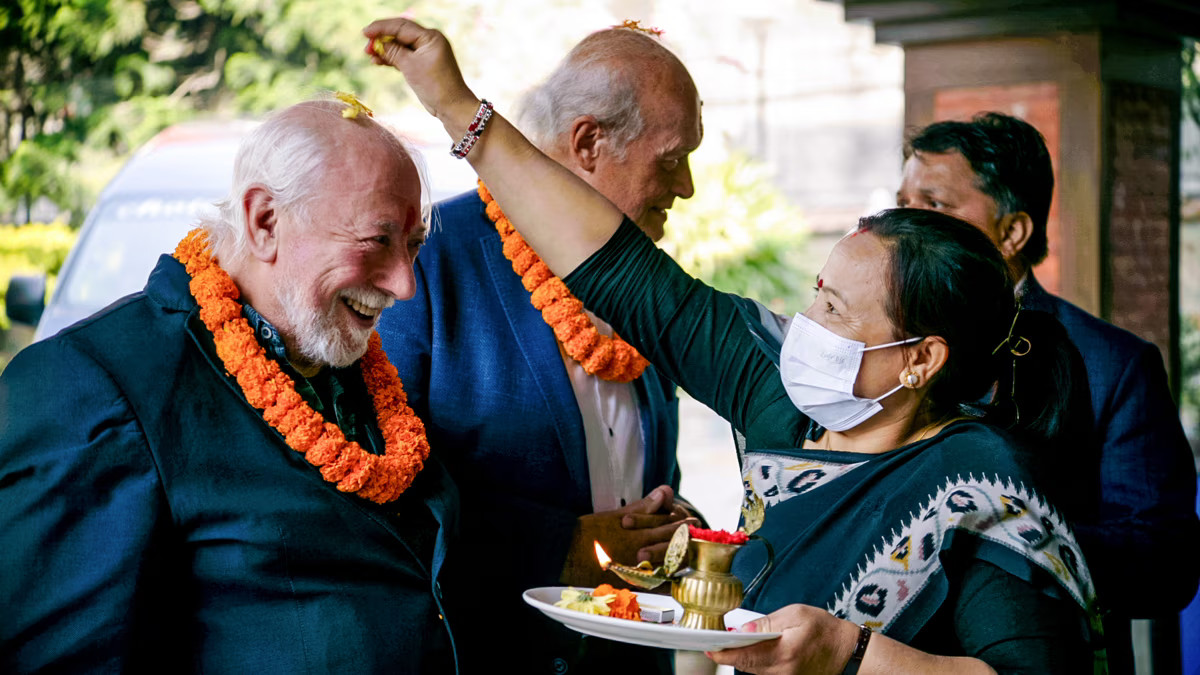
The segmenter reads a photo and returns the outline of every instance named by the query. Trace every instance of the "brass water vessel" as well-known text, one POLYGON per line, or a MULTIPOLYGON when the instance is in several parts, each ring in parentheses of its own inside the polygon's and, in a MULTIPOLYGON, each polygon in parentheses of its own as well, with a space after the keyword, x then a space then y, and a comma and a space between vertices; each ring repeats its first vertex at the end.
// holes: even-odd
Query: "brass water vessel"
POLYGON ((773 566, 774 553, 768 541, 752 533, 761 525, 763 517, 763 504, 754 494, 750 509, 743 508, 744 524, 741 530, 754 539, 762 541, 767 550, 767 562, 745 590, 740 579, 730 572, 735 557, 742 548, 743 544, 727 544, 691 538, 687 524, 680 525, 671 539, 663 566, 653 569, 645 562, 633 567, 611 563, 605 567, 632 585, 646 589, 653 589, 668 581, 672 584, 671 595, 684 609, 679 625, 687 628, 725 631, 724 615, 741 605, 745 595, 766 577, 773 566))

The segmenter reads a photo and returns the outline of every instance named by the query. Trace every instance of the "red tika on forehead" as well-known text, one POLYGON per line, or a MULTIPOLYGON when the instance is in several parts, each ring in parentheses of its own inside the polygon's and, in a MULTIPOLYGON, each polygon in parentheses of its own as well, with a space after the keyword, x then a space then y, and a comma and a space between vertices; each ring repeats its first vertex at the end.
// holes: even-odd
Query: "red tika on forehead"
POLYGON ((817 283, 817 288, 819 289, 823 287, 823 279, 818 278, 817 283))

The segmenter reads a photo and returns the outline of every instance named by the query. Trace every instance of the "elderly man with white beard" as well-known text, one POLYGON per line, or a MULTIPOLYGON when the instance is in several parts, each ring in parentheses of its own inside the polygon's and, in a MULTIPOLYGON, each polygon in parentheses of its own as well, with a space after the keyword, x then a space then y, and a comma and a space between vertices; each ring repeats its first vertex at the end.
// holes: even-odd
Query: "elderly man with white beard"
POLYGON ((437 581, 457 514, 457 493, 430 448, 373 328, 382 309, 414 294, 413 260, 426 235, 426 200, 415 153, 365 114, 347 120, 345 103, 315 100, 287 108, 260 126, 239 150, 230 197, 153 270, 145 289, 17 355, 0 379, 0 546, 7 562, 0 578, 0 671, 243 672, 455 672, 458 664, 437 581))

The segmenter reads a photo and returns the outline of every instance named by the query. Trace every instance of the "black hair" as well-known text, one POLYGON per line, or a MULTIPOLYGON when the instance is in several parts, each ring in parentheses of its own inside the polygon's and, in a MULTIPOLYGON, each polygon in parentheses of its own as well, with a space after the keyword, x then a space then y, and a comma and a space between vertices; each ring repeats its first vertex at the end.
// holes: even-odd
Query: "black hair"
POLYGON ((1056 319, 1044 313, 1018 309, 1010 271, 998 250, 984 232, 954 217, 929 210, 902 208, 886 210, 859 220, 859 231, 877 235, 889 250, 888 298, 884 306, 898 338, 940 336, 948 346, 951 355, 930 384, 926 401, 928 415, 934 420, 965 414, 1005 426, 1038 446, 1086 428, 1079 403, 1088 399, 1081 357, 1056 319))
POLYGON ((1032 222, 1032 233, 1019 255, 1031 267, 1041 262, 1048 253, 1046 229, 1054 187, 1053 166, 1043 137, 1037 129, 1023 120, 999 113, 989 112, 976 115, 969 121, 941 121, 917 130, 905 143, 904 156, 907 160, 916 152, 941 153, 958 152, 966 159, 976 176, 978 189, 996 202, 1001 215, 1025 212, 1032 222))

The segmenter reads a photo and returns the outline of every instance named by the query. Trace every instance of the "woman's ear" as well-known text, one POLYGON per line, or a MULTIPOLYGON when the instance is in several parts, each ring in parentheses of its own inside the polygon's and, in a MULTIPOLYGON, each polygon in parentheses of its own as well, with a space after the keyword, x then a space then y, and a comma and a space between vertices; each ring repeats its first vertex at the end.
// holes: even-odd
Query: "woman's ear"
POLYGON ((255 184, 251 186, 243 195, 242 202, 245 218, 247 249, 253 257, 263 262, 273 262, 277 254, 277 212, 271 192, 264 186, 255 184))
POLYGON ((936 377, 947 361, 949 354, 949 349, 944 339, 939 336, 929 336, 919 342, 905 347, 907 363, 906 369, 900 376, 900 383, 904 386, 911 389, 918 389, 929 385, 936 377))
POLYGON ((567 149, 572 163, 582 171, 586 173, 592 173, 596 168, 600 152, 600 144, 604 134, 596 118, 590 115, 582 115, 574 120, 571 125, 568 136, 569 147, 567 149))

